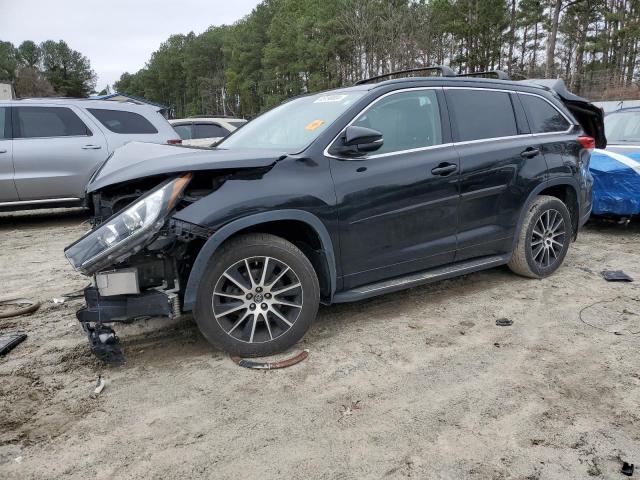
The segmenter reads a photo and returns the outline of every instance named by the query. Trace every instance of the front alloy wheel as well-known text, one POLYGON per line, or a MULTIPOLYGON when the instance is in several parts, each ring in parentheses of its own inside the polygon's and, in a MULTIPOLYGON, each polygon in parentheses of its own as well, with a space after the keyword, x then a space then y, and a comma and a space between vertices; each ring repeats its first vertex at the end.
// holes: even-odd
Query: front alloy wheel
POLYGON ((249 357, 270 355, 285 350, 302 338, 315 318, 319 303, 319 286, 316 272, 308 259, 300 249, 283 238, 268 234, 248 234, 226 242, 212 258, 200 284, 194 313, 199 328, 207 340, 217 347, 232 354, 249 357))
POLYGON ((258 343, 272 341, 284 334, 293 327, 303 308, 303 292, 301 283, 295 272, 284 262, 268 256, 243 258, 227 269, 218 280, 213 292, 212 305, 214 316, 220 327, 235 340, 248 343, 258 343))

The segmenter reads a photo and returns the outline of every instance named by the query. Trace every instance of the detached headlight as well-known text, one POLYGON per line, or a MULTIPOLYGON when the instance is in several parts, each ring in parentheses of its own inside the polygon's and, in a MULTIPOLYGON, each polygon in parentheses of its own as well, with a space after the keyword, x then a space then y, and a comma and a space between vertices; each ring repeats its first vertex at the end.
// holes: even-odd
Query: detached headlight
POLYGON ((149 239, 155 235, 163 226, 168 215, 172 211, 192 177, 192 173, 165 182, 110 218, 101 225, 65 249, 65 255, 74 268, 82 273, 89 274, 103 266, 139 251, 149 239))

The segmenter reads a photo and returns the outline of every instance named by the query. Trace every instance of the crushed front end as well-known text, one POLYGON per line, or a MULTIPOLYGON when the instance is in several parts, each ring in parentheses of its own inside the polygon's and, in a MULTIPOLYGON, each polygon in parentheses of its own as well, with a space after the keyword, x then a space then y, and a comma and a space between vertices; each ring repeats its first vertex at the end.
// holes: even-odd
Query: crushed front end
MULTIPOLYGON (((149 179, 95 192, 90 196, 94 214, 92 218, 93 230, 65 249, 65 255, 75 269, 93 279, 84 292, 86 303, 76 314, 89 338, 92 352, 103 361, 110 363, 123 363, 123 357, 117 336, 110 325, 119 322, 130 322, 137 319, 161 316, 172 318, 181 315, 181 285, 186 279, 198 246, 204 243, 209 234, 207 229, 172 219, 173 213, 179 208, 194 201, 193 195, 198 196, 197 186, 188 191, 194 177, 190 173, 163 180, 149 179)), ((213 185, 204 190, 210 192, 213 185)))

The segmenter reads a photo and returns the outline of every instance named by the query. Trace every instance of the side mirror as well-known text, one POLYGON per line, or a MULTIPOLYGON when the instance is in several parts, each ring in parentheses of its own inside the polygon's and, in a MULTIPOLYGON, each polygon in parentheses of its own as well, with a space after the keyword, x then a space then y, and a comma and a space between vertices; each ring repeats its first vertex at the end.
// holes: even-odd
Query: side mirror
POLYGON ((359 157, 371 152, 378 150, 383 144, 383 135, 379 131, 365 127, 349 126, 340 137, 336 143, 332 148, 330 152, 334 154, 352 157, 359 157))

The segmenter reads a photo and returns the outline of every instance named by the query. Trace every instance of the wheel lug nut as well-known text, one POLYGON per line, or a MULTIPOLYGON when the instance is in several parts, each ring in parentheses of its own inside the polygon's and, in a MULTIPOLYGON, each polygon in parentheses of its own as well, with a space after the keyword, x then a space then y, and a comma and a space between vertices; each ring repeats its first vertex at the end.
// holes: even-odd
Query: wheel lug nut
POLYGON ((265 293, 265 298, 270 299, 271 299, 271 295, 272 294, 268 293, 266 295, 265 293))
POLYGON ((252 303, 249 308, 252 310, 255 310, 256 308, 256 304, 252 303))
POLYGON ((261 287, 257 287, 256 290, 257 294, 258 293, 262 292, 262 288, 261 287))
POLYGON ((250 300, 250 299, 254 296, 250 293, 246 295, 246 299, 250 300))
POLYGON ((263 303, 261 306, 262 309, 265 310, 269 307, 268 306, 266 303, 263 303))

